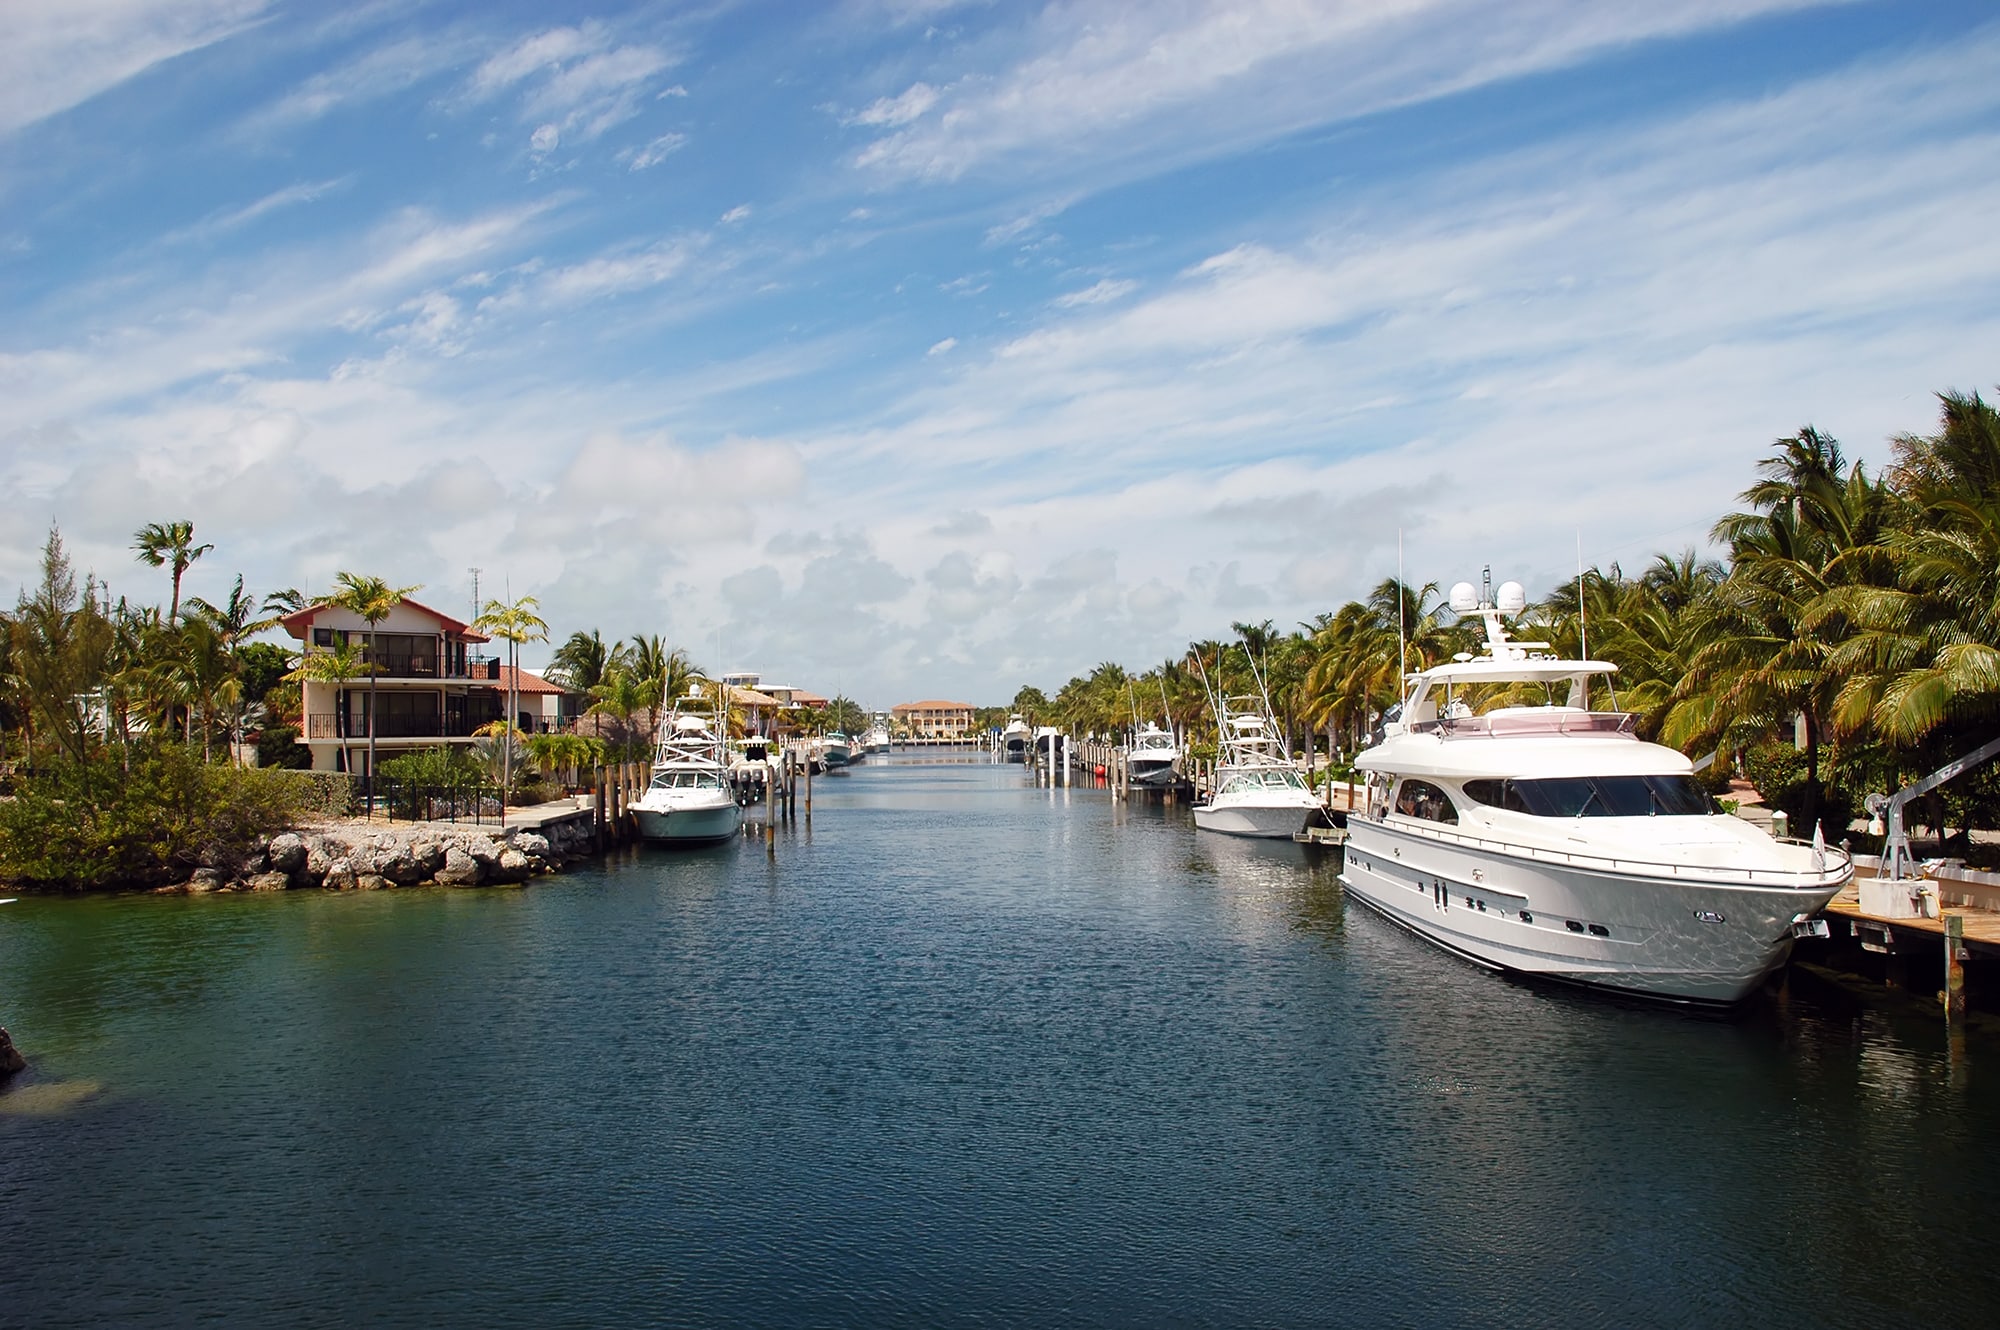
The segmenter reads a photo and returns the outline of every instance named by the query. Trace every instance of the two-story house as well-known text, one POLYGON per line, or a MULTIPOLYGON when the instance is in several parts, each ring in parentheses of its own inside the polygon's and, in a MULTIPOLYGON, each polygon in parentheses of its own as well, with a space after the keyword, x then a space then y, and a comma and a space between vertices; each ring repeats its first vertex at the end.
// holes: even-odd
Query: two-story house
MULTIPOLYGON (((508 703, 505 667, 470 650, 490 640, 460 620, 406 599, 375 627, 372 661, 367 650, 371 625, 355 612, 326 604, 314 605, 281 619, 281 626, 310 653, 351 641, 372 666, 347 679, 307 680, 302 685, 303 731, 299 739, 312 751, 314 770, 365 772, 371 721, 374 729, 378 762, 414 749, 468 743, 480 728, 501 719, 508 703), (377 715, 370 716, 371 679, 377 715)), ((540 697, 516 723, 529 732, 540 728, 540 697)))

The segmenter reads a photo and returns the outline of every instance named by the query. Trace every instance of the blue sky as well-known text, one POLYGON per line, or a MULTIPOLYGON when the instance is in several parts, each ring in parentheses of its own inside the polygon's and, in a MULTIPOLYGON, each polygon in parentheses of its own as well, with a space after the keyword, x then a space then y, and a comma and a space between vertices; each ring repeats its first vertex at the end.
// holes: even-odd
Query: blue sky
POLYGON ((133 530, 185 517, 217 548, 190 575, 191 592, 326 586, 342 568, 424 586, 419 599, 462 611, 472 591, 537 595, 554 631, 663 632, 709 667, 748 668, 882 706, 921 695, 992 701, 1114 661, 1145 668, 1241 619, 1293 622, 1357 596, 1395 569, 1447 584, 1491 566, 1540 590, 1586 561, 1634 566, 1702 539, 1776 437, 1812 422, 1875 462, 1892 434, 1934 425, 1934 391, 2000 381, 2000 22, 1989 4, 1816 4, 1793 0, 1063 3, 281 4, 258 0, 27 0, 0 13, 0 586, 27 582, 50 521, 117 593, 164 599, 160 575, 131 560, 133 530))

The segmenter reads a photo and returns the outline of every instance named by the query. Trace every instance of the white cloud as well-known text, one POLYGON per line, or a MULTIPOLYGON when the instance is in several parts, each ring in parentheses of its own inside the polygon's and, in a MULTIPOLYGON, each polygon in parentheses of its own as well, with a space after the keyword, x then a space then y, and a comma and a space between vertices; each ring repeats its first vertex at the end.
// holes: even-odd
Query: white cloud
POLYGON ((64 0, 58 4, 21 0, 0 6, 0 136, 76 106, 163 61, 224 40, 254 23, 267 8, 268 0, 64 0))
POLYGON ((1138 283, 1128 280, 1103 279, 1088 288, 1065 294, 1054 299, 1051 303, 1058 308, 1068 308, 1109 303, 1119 300, 1136 289, 1138 283))
POLYGON ((594 20, 577 26, 548 29, 523 39, 485 61, 468 82, 468 95, 475 100, 488 100, 505 93, 518 96, 523 122, 546 122, 562 133, 590 140, 640 113, 640 99, 650 78, 676 64, 678 58, 654 44, 621 44, 610 27, 594 20))
POLYGON ((870 126, 901 127, 923 116, 937 103, 940 97, 939 90, 919 81, 897 97, 880 99, 846 119, 845 123, 870 126))
POLYGON ((725 212, 719 219, 720 223, 727 225, 733 225, 748 219, 751 215, 752 209, 747 205, 738 205, 725 212))
POLYGON ((656 138, 641 148, 625 150, 618 159, 628 162, 630 171, 638 171, 647 169, 665 160, 668 156, 682 148, 687 140, 685 134, 669 133, 656 138))
POLYGON ((949 352, 957 346, 957 338, 947 337, 935 343, 928 348, 926 355, 932 357, 943 355, 949 352))
POLYGON ((1610 47, 1732 23, 1765 12, 1805 7, 1819 0, 1667 0, 1638 7, 1551 0, 1496 6, 1477 0, 1412 0, 1389 6, 1366 0, 1226 0, 1135 6, 1111 0, 1085 0, 1041 10, 1025 37, 1032 53, 998 72, 969 74, 938 89, 927 83, 871 108, 872 124, 891 129, 856 155, 856 166, 901 178, 948 179, 1014 159, 1044 180, 1052 167, 1145 158, 1149 169, 1285 133, 1567 64, 1610 47))

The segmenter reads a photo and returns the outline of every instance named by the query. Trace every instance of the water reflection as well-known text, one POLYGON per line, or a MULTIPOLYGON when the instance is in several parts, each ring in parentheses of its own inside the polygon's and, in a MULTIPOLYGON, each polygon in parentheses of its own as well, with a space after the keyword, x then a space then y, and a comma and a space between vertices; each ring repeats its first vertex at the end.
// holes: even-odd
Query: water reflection
POLYGON ((1185 808, 1029 784, 1021 768, 870 763, 815 787, 815 820, 781 827, 772 856, 755 840, 689 853, 638 848, 530 890, 37 903, 0 923, 0 1011, 50 1076, 104 1082, 107 1094, 52 1115, 0 1114, 0 1247, 20 1271, 9 1310, 29 1322, 311 1319, 300 1308, 344 1307, 386 1324, 658 1321, 748 1325, 1145 1324, 1816 1324, 1991 1323, 2000 1298, 1973 1223, 2000 1174, 1985 1152, 2000 1106, 1941 1032, 1795 981, 1733 1014, 1686 1011, 1515 982, 1451 958, 1341 897, 1337 854, 1195 833, 1185 808), (1948 1271, 1953 1299, 1917 1302, 1948 1271), (226 1251, 229 1279, 201 1276, 226 1251))

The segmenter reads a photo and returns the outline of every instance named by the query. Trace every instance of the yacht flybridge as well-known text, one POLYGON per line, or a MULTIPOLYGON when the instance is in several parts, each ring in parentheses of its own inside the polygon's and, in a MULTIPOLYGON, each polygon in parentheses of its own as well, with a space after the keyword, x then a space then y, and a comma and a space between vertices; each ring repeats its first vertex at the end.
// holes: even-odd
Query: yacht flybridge
POLYGON ((1183 779, 1178 768, 1181 751, 1177 738, 1173 733, 1149 721, 1134 733, 1126 752, 1127 770, 1130 782, 1134 787, 1163 788, 1177 784, 1183 779))
POLYGON ((1286 751, 1267 713, 1257 707, 1257 698, 1216 696, 1214 706, 1219 734, 1219 751, 1209 796, 1194 807, 1193 816, 1197 829, 1246 837, 1290 839, 1322 810, 1286 751))
POLYGON ((687 845, 726 841, 740 831, 743 813, 731 789, 720 717, 701 714, 707 704, 696 687, 664 722, 647 790, 630 805, 642 837, 650 841, 687 845))
POLYGON ((1792 940, 1853 875, 1848 854, 1820 843, 1779 842, 1751 824, 1720 811, 1698 786, 1684 754, 1637 738, 1633 715, 1589 708, 1594 679, 1609 697, 1614 663, 1549 657, 1546 643, 1514 641, 1501 622, 1524 608, 1523 588, 1508 581, 1492 597, 1462 582, 1451 591, 1452 609, 1484 619, 1484 651, 1411 675, 1400 714, 1355 762, 1367 779, 1366 806, 1350 816, 1342 882, 1348 892, 1421 936, 1483 965, 1672 999, 1727 1003, 1739 1000, 1787 956, 1792 940))

